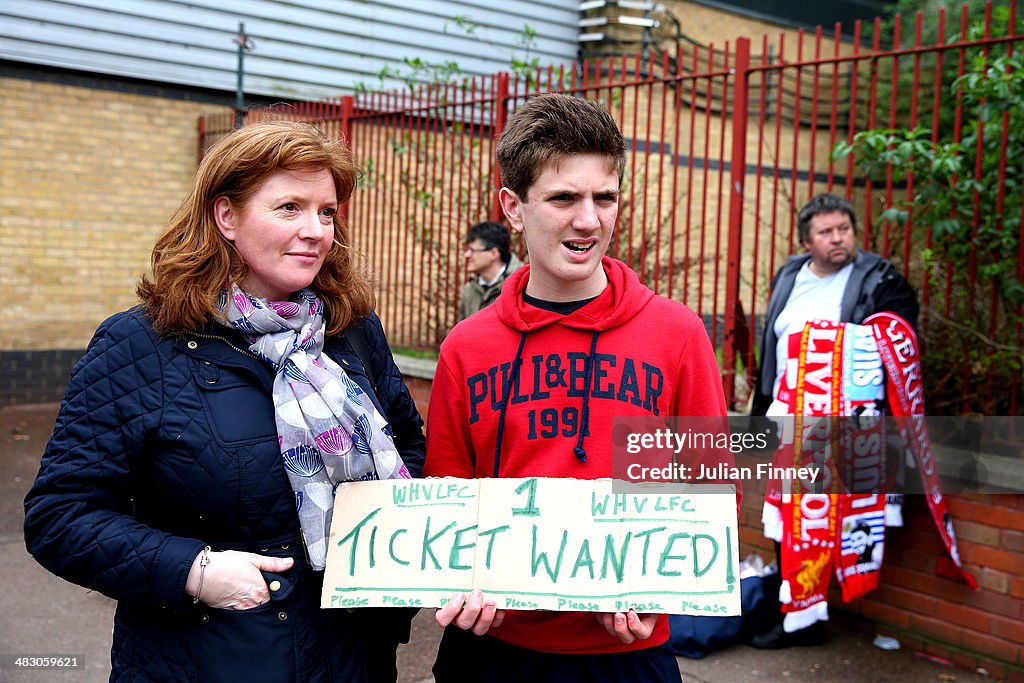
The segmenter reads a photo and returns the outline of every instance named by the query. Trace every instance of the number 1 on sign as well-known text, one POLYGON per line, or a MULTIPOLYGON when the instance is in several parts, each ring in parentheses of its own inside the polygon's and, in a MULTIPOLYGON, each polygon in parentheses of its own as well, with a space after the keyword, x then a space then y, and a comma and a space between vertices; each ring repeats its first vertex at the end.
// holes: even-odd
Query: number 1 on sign
POLYGON ((537 483, 536 478, 532 478, 525 481, 516 488, 514 492, 518 494, 528 490, 526 506, 519 508, 513 508, 512 512, 514 516, 539 516, 540 512, 535 503, 537 483))

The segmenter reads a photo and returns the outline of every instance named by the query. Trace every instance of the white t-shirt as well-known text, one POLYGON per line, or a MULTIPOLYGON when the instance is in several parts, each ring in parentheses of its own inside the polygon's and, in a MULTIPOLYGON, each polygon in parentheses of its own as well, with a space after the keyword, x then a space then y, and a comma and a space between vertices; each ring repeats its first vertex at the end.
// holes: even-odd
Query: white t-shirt
POLYGON ((773 402, 768 411, 767 415, 783 415, 788 413, 788 408, 775 399, 789 362, 788 353, 788 345, 789 335, 801 331, 807 322, 818 319, 838 322, 844 292, 853 268, 853 263, 848 264, 838 271, 822 277, 812 273, 809 259, 797 273, 792 290, 784 307, 774 324, 774 330, 777 336, 776 361, 776 372, 772 392, 773 402))

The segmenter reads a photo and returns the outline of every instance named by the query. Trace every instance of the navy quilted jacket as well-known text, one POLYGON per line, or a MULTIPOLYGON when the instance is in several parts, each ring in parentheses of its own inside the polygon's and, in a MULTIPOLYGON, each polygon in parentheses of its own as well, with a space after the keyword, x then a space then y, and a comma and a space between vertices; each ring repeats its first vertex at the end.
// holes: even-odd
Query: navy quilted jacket
MULTIPOLYGON (((319 610, 320 574, 311 571, 304 557, 294 499, 279 453, 271 394, 273 374, 269 366, 248 353, 245 341, 215 324, 198 333, 173 337, 156 335, 146 314, 137 308, 113 316, 102 324, 74 371, 37 478, 25 501, 26 547, 44 567, 63 578, 116 599, 111 681, 324 681, 393 680, 394 650, 403 628, 407 639, 409 615, 389 610, 319 610), (233 549, 297 559, 291 570, 278 577, 283 586, 266 605, 243 611, 218 610, 194 604, 183 588, 193 560, 207 543, 215 550, 233 549)), ((394 430, 396 444, 413 476, 420 476, 424 454, 423 423, 393 361, 378 317, 357 322, 371 351, 368 374, 345 336, 328 339, 324 350, 373 396, 394 430)))

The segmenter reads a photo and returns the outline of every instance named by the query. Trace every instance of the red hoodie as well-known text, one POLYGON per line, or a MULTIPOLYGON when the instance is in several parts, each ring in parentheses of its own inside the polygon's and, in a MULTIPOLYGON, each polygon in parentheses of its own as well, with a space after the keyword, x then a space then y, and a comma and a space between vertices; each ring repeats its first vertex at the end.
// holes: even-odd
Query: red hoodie
MULTIPOLYGON (((612 417, 617 416, 721 416, 727 413, 716 356, 700 317, 683 304, 655 295, 625 263, 606 257, 601 262, 610 283, 596 299, 567 316, 524 304, 522 295, 529 279, 530 266, 519 269, 507 279, 497 302, 458 324, 442 344, 428 411, 426 476, 487 477, 567 477, 593 479, 612 476, 612 417), (518 360, 520 369, 511 387, 511 398, 502 416, 504 379, 518 360), (592 357, 595 369, 588 389, 586 367, 592 357)), ((509 610, 502 625, 488 634, 513 645, 540 651, 577 654, 622 652, 657 646, 668 639, 668 619, 662 615, 651 638, 626 645, 608 634, 592 613, 509 610)))

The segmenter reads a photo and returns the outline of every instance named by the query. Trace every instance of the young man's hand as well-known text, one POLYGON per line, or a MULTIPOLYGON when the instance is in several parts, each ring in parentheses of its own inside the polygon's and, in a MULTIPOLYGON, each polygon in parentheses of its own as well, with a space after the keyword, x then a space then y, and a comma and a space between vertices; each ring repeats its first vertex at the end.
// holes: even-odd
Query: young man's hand
POLYGON ((494 599, 485 599, 480 590, 473 590, 468 597, 463 593, 456 593, 450 599, 447 605, 437 610, 435 614, 435 619, 438 624, 443 627, 453 624, 464 630, 470 630, 477 635, 484 635, 489 629, 499 627, 504 619, 505 611, 497 609, 494 599))
POLYGON ((597 615, 598 620, 612 637, 616 637, 622 642, 628 644, 638 640, 644 640, 650 637, 653 631, 659 615, 655 614, 647 614, 639 615, 634 610, 630 610, 626 613, 619 612, 613 613, 602 613, 597 615))

